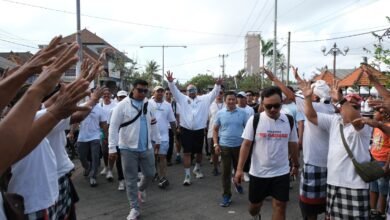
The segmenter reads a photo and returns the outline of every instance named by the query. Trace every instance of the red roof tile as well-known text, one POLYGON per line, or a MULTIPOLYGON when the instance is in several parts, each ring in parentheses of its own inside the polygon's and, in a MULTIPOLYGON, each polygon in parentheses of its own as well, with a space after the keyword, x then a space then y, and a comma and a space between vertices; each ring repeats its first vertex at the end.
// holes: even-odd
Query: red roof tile
MULTIPOLYGON (((328 70, 326 70, 322 72, 318 75, 313 78, 313 81, 322 80, 323 80, 328 84, 330 85, 333 84, 334 78, 334 74, 328 70)), ((340 80, 339 79, 336 75, 336 80, 340 80)))
MULTIPOLYGON (((340 81, 339 86, 342 87, 348 87, 357 85, 358 86, 370 86, 372 85, 369 80, 367 75, 363 74, 363 70, 361 65, 360 67, 356 69, 342 80, 340 81)), ((388 80, 389 80, 387 76, 369 65, 367 65, 368 67, 372 72, 374 76, 378 79, 381 84, 385 85, 388 80)))

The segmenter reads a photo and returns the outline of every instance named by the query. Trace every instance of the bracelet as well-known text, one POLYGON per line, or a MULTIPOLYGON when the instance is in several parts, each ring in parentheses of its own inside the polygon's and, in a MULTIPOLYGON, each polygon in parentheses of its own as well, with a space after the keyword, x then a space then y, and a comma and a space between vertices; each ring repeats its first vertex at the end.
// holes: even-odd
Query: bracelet
POLYGON ((214 144, 213 146, 214 148, 220 145, 218 144, 214 144))

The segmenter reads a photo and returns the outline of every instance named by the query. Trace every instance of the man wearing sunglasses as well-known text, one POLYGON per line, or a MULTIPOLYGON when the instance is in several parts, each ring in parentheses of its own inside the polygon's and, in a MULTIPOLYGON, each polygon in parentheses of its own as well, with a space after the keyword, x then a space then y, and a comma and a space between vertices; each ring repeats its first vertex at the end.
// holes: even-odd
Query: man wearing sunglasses
POLYGON ((146 97, 148 90, 148 84, 145 80, 136 79, 133 83, 133 88, 131 94, 122 101, 117 104, 112 113, 109 130, 109 158, 115 160, 117 157, 116 145, 120 149, 122 164, 126 185, 127 197, 130 204, 130 212, 127 218, 129 220, 136 220, 140 214, 138 199, 144 201, 146 187, 156 173, 154 155, 154 149, 158 150, 160 143, 160 134, 156 122, 152 106, 150 106, 146 97), (140 167, 144 177, 141 179, 140 186, 137 186, 138 172, 138 167, 140 167), (152 142, 156 143, 153 147, 152 142))
POLYGON ((197 178, 203 178, 203 174, 200 169, 200 165, 202 158, 202 150, 204 139, 204 131, 207 124, 207 120, 209 112, 209 107, 219 93, 221 88, 222 80, 218 79, 213 89, 210 93, 201 96, 197 96, 197 88, 193 85, 189 85, 187 88, 187 95, 182 94, 175 85, 172 71, 168 71, 166 77, 169 82, 168 85, 175 99, 179 105, 181 110, 180 127, 181 125, 181 135, 184 157, 185 178, 183 184, 188 187, 191 183, 191 177, 190 173, 191 161, 191 153, 196 153, 196 164, 193 172, 197 178))
POLYGON ((257 128, 254 132, 254 117, 249 118, 242 135, 243 141, 239 155, 239 161, 235 177, 235 182, 239 184, 243 176, 243 168, 250 150, 253 145, 253 151, 250 169, 249 196, 250 205, 249 206, 249 211, 253 219, 261 219, 260 212, 264 199, 268 196, 273 196, 273 219, 286 219, 286 206, 289 199, 289 185, 290 175, 297 175, 299 164, 298 160, 297 131, 290 124, 290 120, 287 115, 280 113, 282 102, 282 95, 281 90, 277 87, 270 87, 264 89, 261 95, 261 102, 264 107, 265 111, 259 114, 259 119, 257 128), (290 174, 289 155, 291 156, 293 167, 290 174))

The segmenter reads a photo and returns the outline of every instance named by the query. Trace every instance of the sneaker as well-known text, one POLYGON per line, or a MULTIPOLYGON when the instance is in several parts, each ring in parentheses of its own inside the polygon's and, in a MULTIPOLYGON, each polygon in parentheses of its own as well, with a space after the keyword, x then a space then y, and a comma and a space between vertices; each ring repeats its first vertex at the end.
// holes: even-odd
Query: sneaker
POLYGON ((197 179, 200 179, 204 177, 204 176, 200 169, 195 169, 194 168, 193 173, 197 179))
POLYGON ((236 184, 233 178, 232 177, 232 182, 236 192, 240 194, 244 194, 244 192, 243 188, 240 184, 236 184))
POLYGON ((95 178, 90 178, 90 186, 92 187, 96 187, 97 186, 97 182, 95 178))
POLYGON ((222 201, 219 205, 222 207, 229 207, 232 201, 231 202, 231 198, 230 196, 224 195, 222 201))
POLYGON ((370 219, 375 220, 379 217, 379 214, 377 210, 373 209, 370 210, 370 216, 369 214, 370 218, 370 219))
POLYGON ((102 171, 101 170, 100 175, 106 175, 108 170, 105 166, 102 171))
POLYGON ((113 181, 113 175, 111 170, 108 170, 106 174, 106 179, 111 182, 113 181))
POLYGON ((161 178, 158 184, 158 186, 162 189, 164 189, 169 186, 169 181, 164 177, 162 178, 161 178))
POLYGON ((125 181, 124 180, 120 180, 119 182, 118 189, 120 191, 124 191, 125 189, 125 181))
POLYGON ((144 203, 145 203, 146 199, 146 190, 142 191, 138 191, 138 198, 139 202, 144 203))
POLYGON ((250 180, 249 174, 246 172, 244 174, 244 182, 249 182, 250 180))
POLYGON ((213 159, 211 157, 209 160, 210 164, 213 164, 213 159))
POLYGON ((185 175, 185 178, 183 184, 184 186, 188 186, 191 185, 191 176, 189 175, 185 175))
POLYGON ((212 173, 213 173, 214 176, 218 176, 220 173, 218 169, 219 168, 214 168, 212 173))
POLYGON ((182 160, 180 155, 177 155, 176 158, 176 160, 175 160, 177 164, 180 164, 182 160))
POLYGON ((128 216, 127 215, 127 220, 137 220, 140 214, 139 211, 133 208, 132 208, 128 216))
POLYGON ((253 216, 252 220, 261 220, 261 215, 259 214, 255 216, 253 216))

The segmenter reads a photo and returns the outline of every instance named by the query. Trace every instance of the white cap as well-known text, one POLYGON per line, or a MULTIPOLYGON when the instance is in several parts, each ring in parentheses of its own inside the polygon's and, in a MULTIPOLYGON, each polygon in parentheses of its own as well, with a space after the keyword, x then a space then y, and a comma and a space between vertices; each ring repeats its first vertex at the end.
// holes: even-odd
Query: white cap
POLYGON ((322 100, 329 100, 330 98, 330 89, 326 82, 323 80, 317 80, 316 82, 311 85, 311 86, 313 89, 313 93, 317 96, 322 100))
POLYGON ((243 91, 241 91, 237 94, 237 98, 239 96, 245 97, 246 99, 247 96, 245 92, 243 91))
POLYGON ((126 91, 122 90, 121 90, 117 92, 117 95, 118 97, 123 96, 127 96, 128 94, 126 91))

